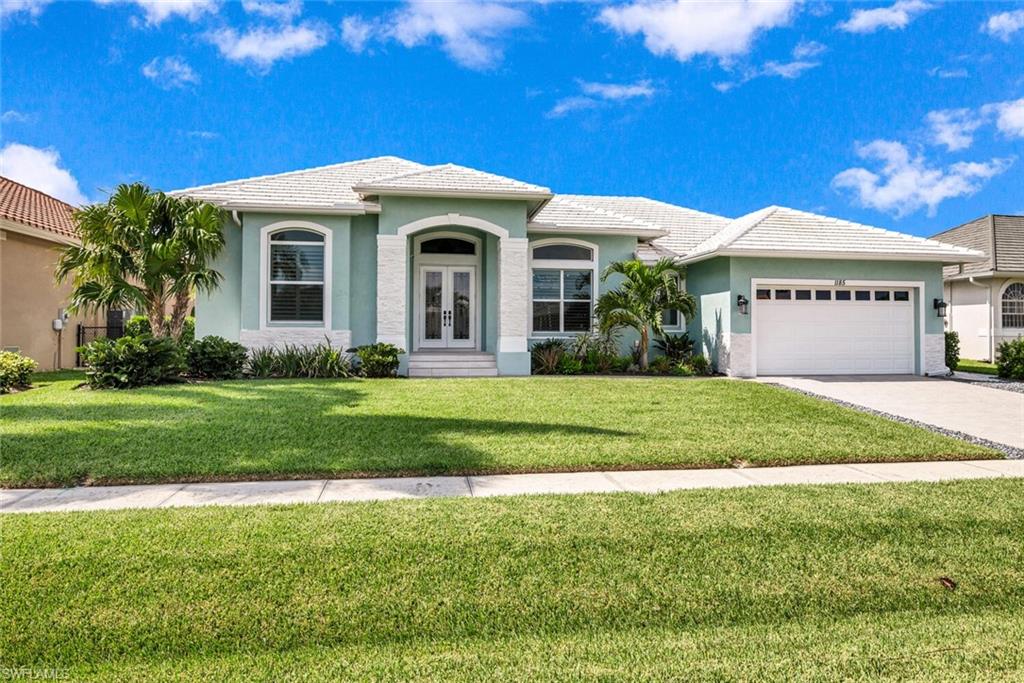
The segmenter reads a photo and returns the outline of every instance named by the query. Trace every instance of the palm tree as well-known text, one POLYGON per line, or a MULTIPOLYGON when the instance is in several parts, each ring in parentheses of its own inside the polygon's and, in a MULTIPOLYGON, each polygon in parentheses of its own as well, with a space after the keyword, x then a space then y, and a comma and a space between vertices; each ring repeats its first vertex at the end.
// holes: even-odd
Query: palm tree
POLYGON ((56 274, 59 281, 71 279, 73 286, 70 307, 72 311, 106 308, 132 308, 146 313, 153 335, 179 339, 189 310, 193 292, 210 292, 220 286, 221 274, 209 265, 223 248, 222 212, 213 205, 188 198, 170 197, 141 183, 119 185, 106 203, 83 207, 73 213, 82 244, 66 247, 59 258, 56 274), (164 324, 168 303, 171 307, 169 324, 164 324))
POLYGON ((641 368, 646 369, 648 365, 648 353, 651 330, 660 337, 664 334, 662 315, 664 311, 675 310, 687 318, 693 317, 696 309, 694 297, 679 289, 679 284, 685 277, 685 267, 666 258, 650 266, 636 259, 611 263, 602 273, 602 282, 615 273, 625 277, 617 289, 602 294, 598 299, 595 310, 601 330, 606 332, 617 328, 631 328, 637 330, 640 336, 639 351, 641 368))

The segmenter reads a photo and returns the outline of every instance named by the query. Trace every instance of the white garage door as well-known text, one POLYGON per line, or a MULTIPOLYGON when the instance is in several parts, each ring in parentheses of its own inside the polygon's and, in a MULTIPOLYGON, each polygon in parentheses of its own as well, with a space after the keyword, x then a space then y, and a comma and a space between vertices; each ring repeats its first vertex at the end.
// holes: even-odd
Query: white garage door
POLYGON ((912 289, 863 287, 849 288, 832 288, 791 285, 759 288, 755 291, 757 375, 823 374, 912 374, 915 370, 914 310, 912 289))

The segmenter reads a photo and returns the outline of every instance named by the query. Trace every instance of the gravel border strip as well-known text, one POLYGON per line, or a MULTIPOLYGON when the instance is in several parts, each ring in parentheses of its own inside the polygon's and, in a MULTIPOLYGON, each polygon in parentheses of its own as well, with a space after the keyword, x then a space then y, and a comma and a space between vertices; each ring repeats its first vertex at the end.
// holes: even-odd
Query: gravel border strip
POLYGON ((995 389, 1024 394, 1024 382, 1005 380, 992 381, 976 380, 953 376, 943 376, 939 378, 962 383, 991 388, 995 389))
POLYGON ((900 416, 869 408, 812 392, 776 383, 766 383, 773 386, 829 402, 844 407, 885 418, 901 423, 917 427, 977 445, 988 447, 1001 452, 1011 459, 1024 459, 1024 449, 1016 448, 1012 446, 992 441, 961 432, 939 427, 900 416))

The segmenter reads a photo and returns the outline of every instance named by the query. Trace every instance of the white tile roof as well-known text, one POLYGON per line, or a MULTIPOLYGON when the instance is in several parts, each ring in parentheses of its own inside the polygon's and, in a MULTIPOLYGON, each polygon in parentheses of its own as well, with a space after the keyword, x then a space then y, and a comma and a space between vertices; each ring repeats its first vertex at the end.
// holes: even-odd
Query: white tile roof
POLYGON ((366 195, 409 192, 431 194, 500 196, 507 195, 522 195, 532 198, 546 198, 551 196, 551 192, 548 188, 450 163, 437 166, 425 167, 386 177, 381 177, 356 184, 354 190, 366 195))
POLYGON ((894 260, 923 260, 949 262, 972 261, 985 257, 979 252, 927 239, 843 220, 778 206, 770 206, 734 220, 723 229, 689 251, 685 256, 686 261, 700 260, 715 254, 808 257, 825 255, 894 260))
POLYGON ((638 243, 635 253, 636 258, 646 263, 654 263, 664 258, 678 258, 678 254, 675 252, 658 245, 657 240, 650 242, 642 242, 638 243))
POLYGON ((288 209, 345 208, 358 208, 362 206, 360 197, 353 189, 354 185, 374 179, 428 168, 418 163, 392 156, 384 156, 320 167, 218 183, 179 190, 173 193, 187 195, 215 203, 229 208, 233 205, 288 209))
POLYGON ((647 232, 659 247, 681 254, 730 222, 727 218, 641 197, 578 195, 557 195, 531 220, 530 229, 540 230, 549 227, 565 230, 570 229, 586 231, 623 230, 647 232))

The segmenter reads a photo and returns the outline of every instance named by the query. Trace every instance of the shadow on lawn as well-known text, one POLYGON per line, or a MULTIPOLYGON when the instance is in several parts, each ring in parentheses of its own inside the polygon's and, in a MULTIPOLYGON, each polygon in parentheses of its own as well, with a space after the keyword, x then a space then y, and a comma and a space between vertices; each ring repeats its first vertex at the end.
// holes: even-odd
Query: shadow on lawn
POLYGON ((76 482, 113 483, 374 474, 457 474, 510 468, 498 458, 523 440, 504 441, 509 437, 537 437, 540 444, 557 435, 557 442, 570 448, 574 438, 592 436, 631 437, 630 432, 598 427, 503 420, 401 414, 408 404, 367 404, 371 397, 356 383, 300 382, 246 382, 152 388, 143 391, 97 393, 85 400, 66 404, 27 403, 5 407, 5 421, 27 427, 6 441, 0 480, 11 486, 67 484, 76 482))

